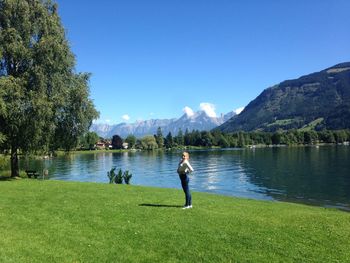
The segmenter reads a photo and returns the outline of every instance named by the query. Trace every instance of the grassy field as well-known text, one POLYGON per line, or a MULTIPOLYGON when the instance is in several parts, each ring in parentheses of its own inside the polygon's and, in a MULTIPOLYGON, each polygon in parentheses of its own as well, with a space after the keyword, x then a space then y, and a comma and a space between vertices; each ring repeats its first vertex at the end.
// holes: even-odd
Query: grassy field
POLYGON ((350 262, 350 213, 329 209, 285 203, 250 200, 200 193, 193 193, 193 209, 181 210, 184 198, 181 190, 143 187, 134 186, 21 179, 10 181, 0 181, 0 262, 231 262, 350 262))

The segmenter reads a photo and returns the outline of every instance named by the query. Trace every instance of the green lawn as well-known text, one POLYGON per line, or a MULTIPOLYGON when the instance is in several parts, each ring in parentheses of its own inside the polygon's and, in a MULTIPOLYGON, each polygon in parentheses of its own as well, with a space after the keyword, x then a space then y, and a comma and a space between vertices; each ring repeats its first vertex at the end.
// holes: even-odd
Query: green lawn
POLYGON ((193 193, 193 209, 184 210, 180 208, 184 200, 182 191, 174 189, 165 189, 133 186, 21 179, 12 181, 0 181, 0 262, 163 262, 350 262, 350 213, 329 209, 285 203, 250 200, 200 193, 193 193))

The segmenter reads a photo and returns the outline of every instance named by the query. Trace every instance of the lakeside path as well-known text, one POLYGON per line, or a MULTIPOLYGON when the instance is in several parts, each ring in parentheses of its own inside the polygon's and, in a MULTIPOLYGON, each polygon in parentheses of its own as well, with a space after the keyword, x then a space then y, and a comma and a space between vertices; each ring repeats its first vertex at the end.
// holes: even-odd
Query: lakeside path
POLYGON ((0 262, 350 262, 350 213, 331 209, 287 203, 243 199, 203 193, 193 193, 193 209, 181 210, 184 197, 181 190, 124 185, 54 181, 24 180, 0 181, 0 262))

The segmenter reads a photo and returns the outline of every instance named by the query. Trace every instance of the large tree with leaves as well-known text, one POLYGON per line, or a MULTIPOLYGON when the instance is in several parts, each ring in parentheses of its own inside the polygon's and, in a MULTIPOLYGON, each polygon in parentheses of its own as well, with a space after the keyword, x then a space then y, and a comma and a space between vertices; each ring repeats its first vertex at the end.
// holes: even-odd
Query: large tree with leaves
POLYGON ((39 150, 51 151, 61 147, 68 150, 76 146, 79 137, 87 131, 93 119, 97 118, 98 114, 89 96, 89 90, 88 86, 89 74, 83 73, 76 73, 74 56, 72 53, 57 11, 57 5, 48 0, 0 0, 0 134, 3 142, 2 147, 11 150, 11 174, 16 177, 19 173, 18 156, 18 151, 27 152, 39 150))
POLYGON ((122 149, 123 147, 123 139, 118 135, 113 135, 111 144, 112 144, 113 149, 122 149))
POLYGON ((155 134, 154 136, 158 146, 158 148, 163 148, 164 144, 164 140, 162 131, 161 127, 158 127, 157 132, 156 136, 155 134))

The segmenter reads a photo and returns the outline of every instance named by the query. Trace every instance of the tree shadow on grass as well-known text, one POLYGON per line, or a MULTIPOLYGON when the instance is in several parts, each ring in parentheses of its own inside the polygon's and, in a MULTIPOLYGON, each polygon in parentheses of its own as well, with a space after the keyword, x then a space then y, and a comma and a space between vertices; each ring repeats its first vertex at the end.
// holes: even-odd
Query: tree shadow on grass
POLYGON ((142 203, 144 204, 139 204, 139 206, 154 207, 158 207, 163 208, 161 207, 170 208, 180 208, 184 206, 176 205, 158 204, 150 204, 142 203))
POLYGON ((12 181, 17 179, 15 178, 5 176, 0 176, 0 181, 12 181))
POLYGON ((0 176, 0 181, 15 181, 17 180, 28 179, 23 177, 17 176, 18 177, 4 176, 0 176))

